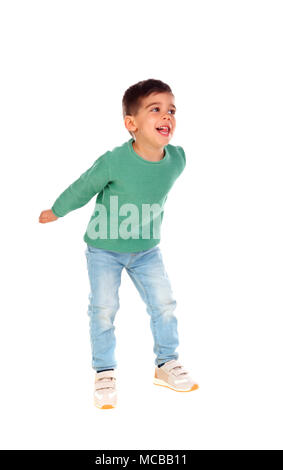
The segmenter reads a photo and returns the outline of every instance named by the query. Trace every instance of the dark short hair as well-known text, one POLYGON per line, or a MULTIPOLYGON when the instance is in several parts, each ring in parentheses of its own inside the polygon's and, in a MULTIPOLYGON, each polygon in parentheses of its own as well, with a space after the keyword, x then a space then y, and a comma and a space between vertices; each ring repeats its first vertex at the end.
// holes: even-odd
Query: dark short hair
MULTIPOLYGON (((148 79, 139 82, 131 86, 125 91, 122 101, 122 105, 123 117, 127 115, 136 115, 139 109, 141 103, 141 99, 148 96, 152 93, 168 92, 173 94, 171 89, 169 85, 159 80, 153 79, 148 79)), ((135 136, 129 131, 133 138, 135 136)))

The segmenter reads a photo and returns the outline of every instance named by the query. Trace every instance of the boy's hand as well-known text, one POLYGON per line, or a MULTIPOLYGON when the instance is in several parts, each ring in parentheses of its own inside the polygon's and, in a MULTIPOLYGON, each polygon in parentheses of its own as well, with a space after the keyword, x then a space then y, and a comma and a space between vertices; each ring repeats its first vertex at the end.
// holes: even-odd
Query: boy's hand
POLYGON ((45 223, 54 221, 58 219, 58 217, 54 214, 52 210, 50 209, 51 210, 46 210, 41 212, 39 219, 40 224, 41 223, 45 223))

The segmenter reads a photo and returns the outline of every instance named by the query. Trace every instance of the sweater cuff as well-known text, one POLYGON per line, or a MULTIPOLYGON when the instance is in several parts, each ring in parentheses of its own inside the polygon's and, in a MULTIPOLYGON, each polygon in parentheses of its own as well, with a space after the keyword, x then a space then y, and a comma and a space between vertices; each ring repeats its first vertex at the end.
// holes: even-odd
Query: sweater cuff
POLYGON ((56 210, 55 211, 53 206, 52 205, 51 209, 55 216, 58 217, 62 217, 62 216, 58 214, 56 210))

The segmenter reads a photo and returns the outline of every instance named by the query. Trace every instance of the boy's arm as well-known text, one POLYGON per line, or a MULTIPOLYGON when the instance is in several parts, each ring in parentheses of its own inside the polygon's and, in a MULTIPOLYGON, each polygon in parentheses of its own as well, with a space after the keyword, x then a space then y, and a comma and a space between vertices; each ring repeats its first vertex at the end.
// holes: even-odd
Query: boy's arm
POLYGON ((51 208, 56 217, 62 217, 71 211, 72 211, 85 205, 93 196, 101 191, 110 181, 108 154, 108 151, 96 160, 90 168, 85 172, 62 193, 56 200, 51 208))

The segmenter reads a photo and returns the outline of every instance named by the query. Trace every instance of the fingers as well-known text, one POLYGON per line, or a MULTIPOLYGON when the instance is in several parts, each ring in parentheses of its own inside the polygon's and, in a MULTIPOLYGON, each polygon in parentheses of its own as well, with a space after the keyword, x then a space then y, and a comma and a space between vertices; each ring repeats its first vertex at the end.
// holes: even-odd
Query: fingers
POLYGON ((39 222, 42 223, 46 223, 51 221, 50 218, 46 217, 42 217, 44 216, 40 217, 39 218, 39 222))
POLYGON ((48 211, 44 211, 40 214, 39 218, 39 222, 42 223, 46 223, 51 222, 57 220, 57 218, 49 209, 48 211))

